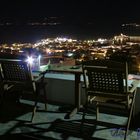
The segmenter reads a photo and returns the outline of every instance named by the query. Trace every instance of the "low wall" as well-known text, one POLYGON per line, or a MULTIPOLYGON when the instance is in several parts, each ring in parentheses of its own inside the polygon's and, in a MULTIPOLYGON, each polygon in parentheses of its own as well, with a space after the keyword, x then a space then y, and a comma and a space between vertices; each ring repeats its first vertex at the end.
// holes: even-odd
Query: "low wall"
MULTIPOLYGON (((47 83, 48 83, 46 88, 47 94, 47 98, 48 102, 50 102, 66 104, 74 105, 75 103, 75 91, 74 93, 75 88, 74 85, 75 87, 74 75, 70 74, 57 74, 47 73, 45 76, 47 83)), ((84 93, 82 88, 79 89, 82 91, 80 91, 82 94, 81 98, 81 102, 83 102, 84 98, 84 94, 82 93, 84 93)))

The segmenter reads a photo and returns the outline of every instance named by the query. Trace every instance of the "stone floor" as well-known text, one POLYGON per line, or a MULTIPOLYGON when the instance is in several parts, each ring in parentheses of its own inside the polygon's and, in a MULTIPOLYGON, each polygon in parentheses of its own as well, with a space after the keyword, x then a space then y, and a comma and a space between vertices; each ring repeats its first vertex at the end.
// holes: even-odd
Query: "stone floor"
MULTIPOLYGON (((119 140, 123 139, 123 135, 124 133, 123 128, 118 129, 116 128, 108 128, 91 124, 85 124, 83 127, 82 132, 80 123, 82 114, 82 112, 79 112, 70 119, 64 119, 64 117, 68 111, 64 110, 60 110, 60 106, 52 105, 48 104, 48 109, 46 112, 44 109, 44 104, 40 103, 38 104, 38 108, 33 121, 32 123, 30 122, 32 113, 33 106, 33 102, 25 100, 21 100, 20 104, 8 99, 0 106, 0 140, 11 139, 11 138, 15 139, 46 140, 119 140)), ((100 119, 111 122, 117 122, 121 123, 126 121, 126 118, 122 117, 118 117, 110 115, 101 114, 100 119)), ((136 140, 140 139, 140 130, 138 127, 134 127, 133 130, 130 130, 127 139, 130 140, 136 140)), ((87 119, 95 118, 95 114, 93 114, 89 113, 88 115, 87 113, 87 119)))

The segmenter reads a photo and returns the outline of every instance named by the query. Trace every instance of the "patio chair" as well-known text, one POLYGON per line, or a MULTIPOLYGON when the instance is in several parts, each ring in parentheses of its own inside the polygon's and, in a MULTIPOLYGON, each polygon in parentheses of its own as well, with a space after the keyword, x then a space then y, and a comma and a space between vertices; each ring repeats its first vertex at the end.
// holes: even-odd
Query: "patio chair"
POLYGON ((107 60, 90 60, 88 61, 84 61, 82 62, 82 66, 84 82, 86 97, 86 102, 84 106, 83 112, 82 123, 82 127, 86 120, 85 118, 88 108, 93 109, 96 113, 96 118, 94 122, 98 125, 103 125, 108 126, 110 123, 109 127, 113 125, 113 128, 117 128, 117 127, 121 128, 125 128, 124 140, 125 139, 126 139, 134 109, 135 99, 137 87, 139 83, 137 80, 132 82, 130 86, 128 83, 128 72, 127 63, 123 63, 107 60), (99 119, 99 116, 100 112, 107 114, 115 113, 115 115, 126 115, 128 119, 126 124, 117 124, 104 121, 99 119), (91 104, 95 105, 95 107, 91 107, 91 104))
MULTIPOLYGON (((7 89, 9 87, 13 90, 19 91, 21 94, 21 95, 26 92, 31 92, 33 96, 34 101, 34 105, 32 114, 31 121, 33 121, 34 115, 36 111, 37 104, 39 100, 40 91, 43 90, 43 94, 44 94, 46 100, 46 88, 45 90, 46 82, 44 81, 44 77, 45 73, 42 74, 42 72, 39 76, 35 77, 34 77, 30 68, 30 65, 26 62, 22 60, 16 59, 0 59, 0 64, 2 75, 2 83, 4 93, 7 89), (8 87, 6 88, 5 88, 6 86, 8 87), (10 85, 8 86, 6 85, 10 85)), ((46 102, 45 104, 45 110, 47 107, 46 102)))
POLYGON ((2 85, 2 75, 0 70, 0 104, 2 101, 2 88, 3 90, 2 85))
POLYGON ((0 71, 0 104, 3 104, 3 100, 4 96, 3 98, 4 94, 4 93, 8 92, 13 86, 14 85, 8 84, 3 84, 3 78, 1 68, 0 71))

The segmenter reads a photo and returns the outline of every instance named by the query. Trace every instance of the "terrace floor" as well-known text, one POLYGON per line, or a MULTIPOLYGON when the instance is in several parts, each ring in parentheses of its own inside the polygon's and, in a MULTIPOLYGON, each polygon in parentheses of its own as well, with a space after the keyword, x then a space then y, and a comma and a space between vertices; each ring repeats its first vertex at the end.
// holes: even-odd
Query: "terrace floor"
MULTIPOLYGON (((82 133, 81 132, 80 122, 82 114, 80 111, 70 119, 64 119, 65 114, 69 111, 67 110, 60 110, 60 106, 48 104, 48 110, 46 111, 44 110, 44 106, 43 102, 38 104, 38 109, 35 115, 34 120, 32 123, 30 122, 32 110, 33 108, 33 101, 21 100, 21 103, 16 103, 12 96, 13 95, 10 95, 6 97, 5 101, 0 107, 0 140, 13 139, 39 140, 119 140, 123 139, 123 133, 122 127, 118 132, 116 128, 108 128, 91 124, 86 124, 84 125, 82 133)), ((128 136, 128 140, 136 140, 140 139, 140 134, 138 126, 140 126, 137 122, 137 126, 135 125, 134 125, 132 130, 130 130, 128 136)), ((101 114, 100 118, 106 120, 110 122, 125 122, 126 118, 122 117, 118 117, 110 115, 101 114)), ((87 116, 88 119, 95 118, 95 114, 88 113, 87 116)))

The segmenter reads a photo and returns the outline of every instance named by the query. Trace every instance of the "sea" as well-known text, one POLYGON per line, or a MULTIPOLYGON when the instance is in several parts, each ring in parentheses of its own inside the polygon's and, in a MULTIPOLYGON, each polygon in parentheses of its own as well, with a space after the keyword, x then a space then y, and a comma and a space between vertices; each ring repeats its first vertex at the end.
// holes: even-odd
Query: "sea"
POLYGON ((115 36, 116 35, 120 35, 118 34, 122 33, 122 29, 120 25, 116 25, 106 24, 106 25, 99 23, 101 24, 93 24, 90 23, 86 24, 63 24, 45 25, 47 26, 41 25, 36 25, 32 26, 28 25, 14 25, 0 26, 0 44, 4 44, 19 43, 35 43, 41 40, 42 39, 58 37, 63 37, 75 39, 80 40, 90 39, 107 38, 111 38, 115 36))

